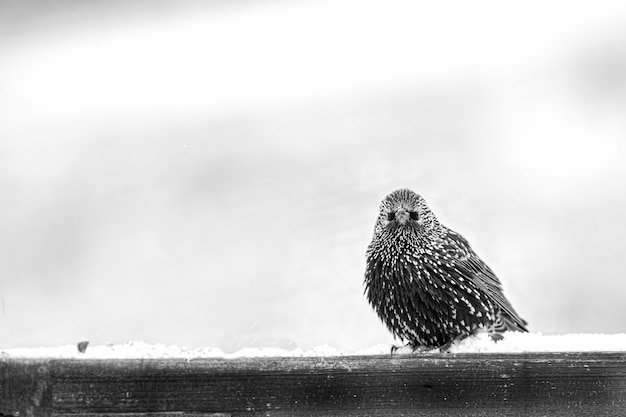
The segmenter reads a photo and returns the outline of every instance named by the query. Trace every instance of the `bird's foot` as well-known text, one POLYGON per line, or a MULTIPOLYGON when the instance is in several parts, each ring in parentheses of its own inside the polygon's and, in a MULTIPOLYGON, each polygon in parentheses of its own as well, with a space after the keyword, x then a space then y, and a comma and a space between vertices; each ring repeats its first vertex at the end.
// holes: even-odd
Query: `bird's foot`
POLYGON ((464 332, 462 332, 462 333, 458 335, 445 344, 441 346, 438 348, 441 353, 448 353, 450 349, 455 343, 460 341, 470 336, 470 333, 464 332))
POLYGON ((392 345, 390 353, 392 357, 395 354, 422 354, 433 353, 439 350, 439 348, 435 347, 419 346, 413 345, 410 343, 406 343, 408 344, 402 346, 392 345))
POLYGON ((408 344, 401 346, 396 345, 392 345, 390 351, 391 357, 395 354, 405 354, 414 353, 415 351, 414 347, 409 343, 408 344))
POLYGON ((458 339, 454 339, 450 341, 443 345, 438 348, 437 348, 439 352, 444 353, 448 353, 451 347, 457 340, 458 339))

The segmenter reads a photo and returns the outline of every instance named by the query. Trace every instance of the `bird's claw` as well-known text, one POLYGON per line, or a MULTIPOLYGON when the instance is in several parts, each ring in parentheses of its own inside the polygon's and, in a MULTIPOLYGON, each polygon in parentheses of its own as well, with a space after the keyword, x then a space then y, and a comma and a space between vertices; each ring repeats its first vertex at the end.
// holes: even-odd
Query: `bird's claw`
POLYGON ((390 351, 390 355, 392 356, 397 353, 399 354, 406 353, 413 353, 413 347, 409 344, 407 344, 403 346, 392 345, 390 351), (407 351, 407 349, 411 349, 411 352, 407 351))

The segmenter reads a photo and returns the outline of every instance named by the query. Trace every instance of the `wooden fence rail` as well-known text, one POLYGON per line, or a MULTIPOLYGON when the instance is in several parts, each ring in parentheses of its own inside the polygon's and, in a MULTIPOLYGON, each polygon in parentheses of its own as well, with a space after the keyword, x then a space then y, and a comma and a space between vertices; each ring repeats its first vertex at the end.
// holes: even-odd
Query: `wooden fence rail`
POLYGON ((379 416, 626 416, 626 352, 491 354, 441 354, 382 356, 241 358, 95 360, 91 359, 25 359, 3 358, 0 362, 0 416, 47 416, 70 415, 105 416, 288 416, 292 415, 379 416))

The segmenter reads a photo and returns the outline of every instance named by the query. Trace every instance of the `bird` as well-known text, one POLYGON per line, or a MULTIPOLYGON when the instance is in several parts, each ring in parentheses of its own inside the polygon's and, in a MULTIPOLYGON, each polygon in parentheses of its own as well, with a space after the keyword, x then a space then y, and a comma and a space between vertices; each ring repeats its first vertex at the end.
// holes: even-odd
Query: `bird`
POLYGON ((381 202, 372 239, 366 250, 366 267, 364 280, 365 296, 379 317, 396 339, 404 340, 413 351, 439 349, 446 352, 455 342, 484 331, 495 341, 501 340, 505 331, 528 332, 527 322, 521 318, 504 295, 501 283, 493 271, 475 252, 463 236, 441 224, 422 197, 408 188, 401 188, 387 195, 381 202))

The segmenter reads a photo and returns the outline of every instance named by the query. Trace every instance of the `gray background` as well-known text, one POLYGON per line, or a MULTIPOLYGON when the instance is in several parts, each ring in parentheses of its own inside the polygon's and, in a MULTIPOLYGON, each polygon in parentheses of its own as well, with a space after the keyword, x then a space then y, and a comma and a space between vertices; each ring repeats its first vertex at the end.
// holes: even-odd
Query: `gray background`
POLYGON ((342 1, 188 2, 2 1, 0 14, 0 347, 54 346, 89 339, 94 345, 130 341, 220 347, 229 352, 245 346, 310 347, 326 343, 345 351, 393 341, 363 298, 364 251, 371 237, 379 201, 394 188, 410 187, 424 196, 443 223, 465 235, 502 280, 507 295, 534 332, 552 333, 625 331, 626 144, 626 2, 523 2, 515 5, 496 1, 378 2, 342 1))

